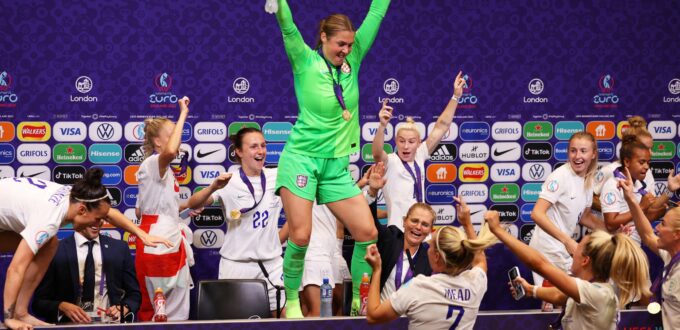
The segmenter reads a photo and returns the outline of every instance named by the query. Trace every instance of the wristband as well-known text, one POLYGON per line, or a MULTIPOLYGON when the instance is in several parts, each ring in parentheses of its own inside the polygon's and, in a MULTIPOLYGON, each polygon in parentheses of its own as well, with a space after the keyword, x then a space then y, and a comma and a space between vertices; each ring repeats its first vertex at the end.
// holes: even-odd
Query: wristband
POLYGON ((451 100, 455 100, 457 103, 459 99, 458 98, 456 95, 453 95, 451 98, 451 100))
POLYGON ((534 285, 536 286, 533 286, 532 292, 533 298, 537 298, 537 294, 538 286, 534 285))

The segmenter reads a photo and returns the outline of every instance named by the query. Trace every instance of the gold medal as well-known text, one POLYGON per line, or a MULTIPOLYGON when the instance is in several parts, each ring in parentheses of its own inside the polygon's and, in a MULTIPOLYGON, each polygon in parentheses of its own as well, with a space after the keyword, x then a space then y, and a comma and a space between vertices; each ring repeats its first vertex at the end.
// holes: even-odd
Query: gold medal
POLYGON ((647 309, 650 314, 658 314, 661 310, 661 305, 657 302, 653 302, 648 305, 647 309))
POLYGON ((351 114, 346 108, 344 111, 343 109, 342 116, 345 121, 349 121, 351 118, 351 114))
POLYGON ((230 216, 232 220, 239 220, 241 216, 241 212, 237 209, 234 209, 230 211, 230 216))
POLYGON ((349 74, 351 72, 351 68, 345 60, 341 66, 341 71, 346 74, 349 74))

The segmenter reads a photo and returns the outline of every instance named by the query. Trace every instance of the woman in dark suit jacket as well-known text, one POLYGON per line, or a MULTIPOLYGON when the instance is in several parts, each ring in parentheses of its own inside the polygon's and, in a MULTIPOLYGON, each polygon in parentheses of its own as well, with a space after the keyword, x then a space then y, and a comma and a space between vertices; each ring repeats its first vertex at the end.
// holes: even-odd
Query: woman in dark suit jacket
MULTIPOLYGON (((430 206, 424 203, 415 203, 409 209, 403 220, 404 233, 395 225, 387 226, 380 223, 377 216, 377 202, 373 201, 370 206, 378 233, 378 240, 377 245, 381 256, 383 256, 381 281, 380 285, 381 295, 381 300, 387 299, 394 292, 412 278, 420 274, 429 276, 432 272, 427 256, 428 245, 425 240, 431 232, 436 214, 430 206)), ((383 163, 377 163, 371 170, 369 177, 369 200, 377 194, 384 184, 384 167, 383 163)))

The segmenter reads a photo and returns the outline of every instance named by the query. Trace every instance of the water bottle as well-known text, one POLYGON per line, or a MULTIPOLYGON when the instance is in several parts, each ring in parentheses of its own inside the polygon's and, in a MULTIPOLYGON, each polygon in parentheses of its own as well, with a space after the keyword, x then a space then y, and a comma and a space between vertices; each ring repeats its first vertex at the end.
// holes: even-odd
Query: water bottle
POLYGON ((160 287, 155 290, 154 300, 153 303, 154 311, 153 322, 167 322, 167 315, 165 309, 166 300, 162 290, 160 287))
POLYGON ((320 317, 330 317, 333 315, 332 310, 333 288, 329 283, 329 279, 326 277, 324 277, 322 286, 320 288, 320 298, 321 304, 320 313, 320 317))
POLYGON ((369 285, 370 287, 368 273, 363 273, 363 274, 360 286, 360 312, 359 314, 364 316, 367 315, 367 305, 368 299, 369 285))

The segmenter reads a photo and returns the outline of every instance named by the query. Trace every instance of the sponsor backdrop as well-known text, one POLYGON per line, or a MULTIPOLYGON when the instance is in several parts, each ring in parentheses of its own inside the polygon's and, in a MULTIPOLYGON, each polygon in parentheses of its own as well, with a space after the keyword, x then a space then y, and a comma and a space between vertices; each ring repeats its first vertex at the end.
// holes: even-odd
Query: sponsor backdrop
MULTIPOLYGON (((655 140, 652 169, 661 191, 668 172, 678 166, 678 109, 680 105, 680 63, 676 51, 680 46, 675 27, 680 23, 680 13, 674 1, 634 2, 622 6, 615 1, 548 3, 532 1, 512 2, 416 1, 394 0, 373 46, 361 69, 361 151, 351 157, 350 171, 356 180, 373 161, 370 150, 378 123, 377 115, 383 99, 388 99, 396 114, 386 131, 386 150, 392 152, 397 123, 412 115, 425 138, 452 94, 452 82, 458 70, 463 70, 466 84, 454 122, 426 169, 426 201, 436 209, 438 226, 456 222, 452 196, 460 193, 471 205, 474 221, 478 226, 486 209, 498 210, 514 235, 528 242, 534 226, 529 215, 545 178, 567 158, 567 141, 573 132, 587 130, 596 136, 603 164, 614 160, 627 116, 639 114, 646 117, 655 140)), ((181 139, 190 156, 190 171, 180 180, 182 200, 209 183, 219 173, 234 168, 234 151, 227 137, 245 125, 261 128, 268 143, 267 163, 275 166, 297 114, 292 75, 275 18, 263 12, 264 1, 138 2, 97 1, 4 3, 0 42, 0 177, 33 177, 68 184, 81 177, 87 167, 102 167, 117 207, 132 219, 138 191, 135 173, 142 159, 143 119, 150 116, 178 117, 177 98, 191 96, 191 112, 181 139)), ((195 281, 217 277, 218 249, 224 239, 225 224, 221 210, 212 207, 196 218, 184 220, 192 227, 197 265, 192 270, 195 281)), ((332 12, 346 12, 359 27, 370 1, 290 1, 295 20, 308 44, 314 44, 318 20, 332 12)), ((482 305, 483 310, 537 306, 532 302, 515 303, 507 292, 505 271, 518 262, 501 246, 490 250, 490 293, 482 305)), ((103 233, 129 241, 134 248, 134 237, 109 229, 103 233)), ((66 228, 59 236, 71 234, 66 228)))

